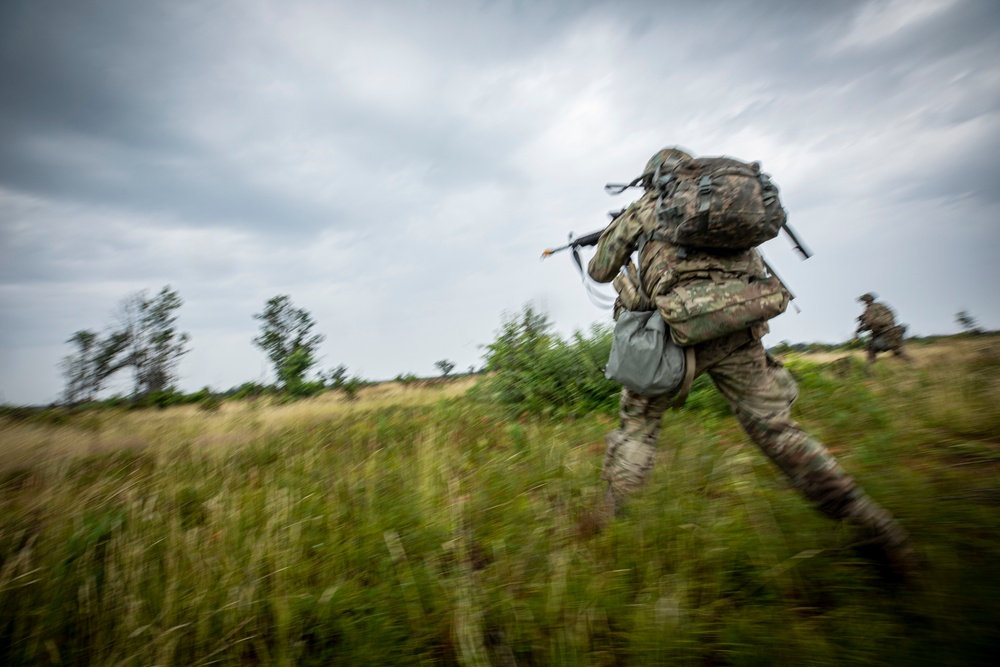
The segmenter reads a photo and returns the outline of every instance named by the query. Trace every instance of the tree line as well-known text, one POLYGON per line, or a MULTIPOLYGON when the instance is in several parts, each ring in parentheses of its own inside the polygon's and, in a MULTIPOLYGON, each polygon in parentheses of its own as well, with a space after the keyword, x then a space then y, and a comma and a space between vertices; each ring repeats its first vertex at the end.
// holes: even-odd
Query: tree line
MULTIPOLYGON (((179 362, 190 350, 191 335, 178 329, 177 312, 184 302, 168 284, 152 297, 147 291, 139 291, 124 298, 112 314, 112 321, 101 333, 88 329, 78 330, 66 341, 73 349, 59 364, 66 383, 63 398, 66 403, 77 404, 95 400, 113 377, 124 371, 132 372, 131 400, 138 401, 166 392, 176 392, 179 362)), ((267 301, 262 311, 252 315, 260 324, 260 333, 251 341, 266 354, 274 370, 281 390, 293 395, 305 395, 323 388, 352 387, 364 381, 347 377, 347 368, 342 365, 320 374, 318 380, 308 383, 306 376, 318 363, 318 347, 326 338, 314 331, 316 324, 309 312, 294 305, 288 295, 277 295, 267 301)))

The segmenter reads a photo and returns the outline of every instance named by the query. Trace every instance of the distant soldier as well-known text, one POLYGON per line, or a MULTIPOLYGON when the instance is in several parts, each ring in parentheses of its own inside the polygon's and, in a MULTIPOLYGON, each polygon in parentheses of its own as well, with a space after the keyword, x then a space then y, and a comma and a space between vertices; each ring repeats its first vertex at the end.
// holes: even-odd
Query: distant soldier
POLYGON ((913 360, 903 349, 903 340, 907 325, 897 325, 892 310, 884 304, 875 301, 876 294, 866 293, 857 299, 867 305, 864 311, 857 319, 859 323, 856 332, 858 334, 870 330, 871 335, 867 343, 867 363, 869 368, 875 363, 877 353, 890 351, 908 361, 913 360))

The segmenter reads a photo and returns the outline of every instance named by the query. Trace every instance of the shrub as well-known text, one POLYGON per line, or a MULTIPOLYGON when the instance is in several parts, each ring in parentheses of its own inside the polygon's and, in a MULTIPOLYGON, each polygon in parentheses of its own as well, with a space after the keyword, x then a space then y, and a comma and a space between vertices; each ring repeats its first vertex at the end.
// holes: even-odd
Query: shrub
POLYGON ((476 393, 481 400, 495 401, 513 414, 563 414, 578 415, 596 411, 614 412, 620 387, 604 377, 603 369, 610 352, 612 329, 607 325, 593 325, 587 333, 576 331, 568 341, 549 332, 551 326, 545 315, 537 313, 529 303, 518 316, 506 316, 494 342, 486 346, 486 370, 492 374, 477 388, 476 393))

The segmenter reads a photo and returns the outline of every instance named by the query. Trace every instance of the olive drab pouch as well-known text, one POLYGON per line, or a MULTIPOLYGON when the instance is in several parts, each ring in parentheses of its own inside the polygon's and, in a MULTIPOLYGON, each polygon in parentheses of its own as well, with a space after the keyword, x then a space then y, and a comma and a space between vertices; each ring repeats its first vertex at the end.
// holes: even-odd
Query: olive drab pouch
POLYGON ((682 161, 653 186, 662 192, 657 208, 657 214, 664 238, 677 245, 712 250, 746 250, 776 237, 786 222, 786 215, 778 196, 778 188, 760 168, 759 162, 745 163, 729 157, 703 157, 682 161))
POLYGON ((634 311, 646 311, 655 310, 655 305, 650 297, 643 292, 640 286, 640 279, 635 264, 630 260, 624 268, 615 277, 612 282, 614 288, 618 294, 616 306, 616 320, 619 309, 634 311))
POLYGON ((673 341, 679 346, 690 346, 739 331, 772 318, 784 312, 790 300, 790 294, 775 276, 755 280, 744 277, 731 276, 701 279, 676 286, 668 293, 655 298, 659 314, 669 326, 673 341))
POLYGON ((886 334, 882 334, 878 335, 873 335, 871 340, 870 347, 873 352, 887 352, 891 350, 892 346, 886 334))
POLYGON ((614 329, 611 350, 605 371, 606 377, 644 396, 658 396, 679 391, 687 384, 689 355, 672 341, 667 325, 656 310, 642 311, 626 311, 620 313, 614 329))
POLYGON ((906 331, 908 326, 904 324, 892 326, 889 330, 877 335, 873 335, 871 346, 875 352, 885 352, 899 348, 903 343, 906 331))

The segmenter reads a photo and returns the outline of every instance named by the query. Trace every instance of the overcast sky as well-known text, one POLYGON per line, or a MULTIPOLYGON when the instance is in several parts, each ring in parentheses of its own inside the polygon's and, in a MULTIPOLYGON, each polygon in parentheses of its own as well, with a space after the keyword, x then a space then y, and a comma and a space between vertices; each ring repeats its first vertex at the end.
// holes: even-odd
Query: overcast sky
POLYGON ((955 333, 955 312, 965 309, 987 328, 1000 328, 1000 4, 994 0, 863 2, 555 2, 551 1, 351 2, 308 0, 157 1, 3 0, 0 4, 0 402, 19 404, 56 401, 64 385, 57 366, 74 331, 107 327, 120 300, 133 293, 171 285, 185 302, 177 314, 193 348, 180 365, 181 389, 223 388, 272 378, 263 353, 251 344, 266 299, 283 293, 311 313, 325 339, 321 369, 344 365, 367 380, 436 373, 435 361, 450 358, 460 371, 482 363, 482 345, 491 342, 503 316, 533 301, 564 335, 611 317, 590 302, 566 254, 539 262, 541 250, 606 225, 608 211, 626 205, 637 193, 609 198, 602 185, 635 177, 651 154, 666 145, 760 161, 780 187, 790 221, 816 256, 802 263, 782 236, 765 245, 765 254, 796 294, 798 307, 777 318, 766 341, 845 341, 853 332, 861 292, 875 291, 916 334, 955 333))

